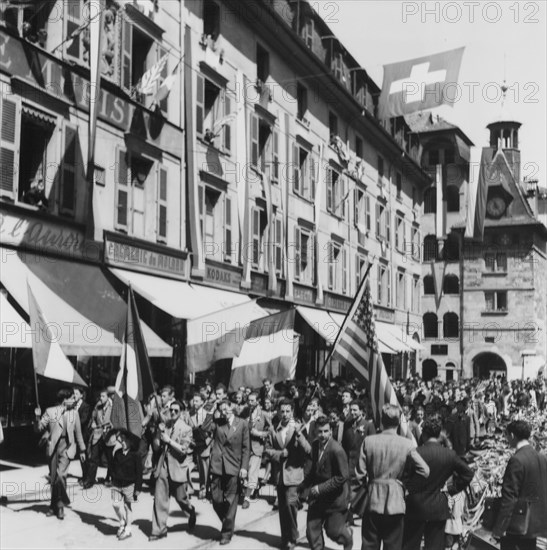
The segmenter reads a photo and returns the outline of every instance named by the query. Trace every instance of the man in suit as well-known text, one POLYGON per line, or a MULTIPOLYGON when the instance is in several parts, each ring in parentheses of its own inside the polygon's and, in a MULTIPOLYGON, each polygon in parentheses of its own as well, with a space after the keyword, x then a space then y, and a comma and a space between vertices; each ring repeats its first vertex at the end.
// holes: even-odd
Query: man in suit
POLYGON ((85 460, 85 445, 82 435, 79 415, 74 409, 75 400, 73 389, 60 389, 57 395, 57 405, 46 410, 42 417, 40 407, 35 408, 35 430, 43 434, 41 441, 46 443, 47 456, 49 457, 49 471, 51 487, 51 494, 50 509, 47 514, 48 516, 57 515, 58 519, 64 519, 64 506, 71 504, 66 489, 66 481, 68 469, 70 462, 76 455, 77 446, 80 450, 79 460, 85 460))
POLYGON ((299 535, 297 522, 298 506, 298 486, 304 481, 304 472, 303 465, 306 458, 311 452, 311 446, 303 434, 301 424, 294 422, 294 402, 289 399, 284 399, 280 402, 279 409, 281 418, 277 428, 270 428, 265 454, 279 467, 275 469, 277 476, 276 483, 282 544, 282 549, 291 550, 295 547, 299 535))
POLYGON ((266 440, 271 426, 271 422, 268 417, 262 410, 258 402, 258 392, 251 392, 248 397, 248 409, 249 413, 248 420, 251 450, 250 455, 246 492, 242 508, 245 509, 249 508, 252 494, 257 490, 259 473, 266 440))
POLYGON ((97 470, 101 460, 101 456, 105 454, 105 442, 104 438, 106 434, 112 427, 111 420, 112 402, 108 395, 107 390, 105 389, 100 392, 99 399, 92 413, 91 428, 91 435, 88 442, 88 453, 87 468, 83 484, 83 489, 89 489, 95 484, 97 470))
POLYGON ((306 475, 301 487, 310 489, 308 498, 310 502, 308 510, 306 532, 308 541, 312 550, 324 550, 323 525, 328 537, 339 544, 343 545, 344 550, 350 550, 353 545, 352 531, 346 524, 348 493, 348 467, 347 458, 341 445, 332 438, 332 432, 328 419, 323 416, 316 419, 317 431, 317 440, 313 442, 311 454, 312 458, 312 468, 306 475))
POLYGON ((456 412, 450 415, 446 422, 446 433, 451 442, 453 448, 460 457, 462 457, 469 451, 471 440, 471 418, 466 414, 467 404, 467 400, 461 400, 456 403, 456 412))
POLYGON ((425 478, 429 476, 429 467, 417 452, 414 443, 407 438, 397 435, 401 412, 399 406, 387 404, 382 407, 381 423, 384 429, 381 433, 364 438, 356 473, 358 480, 366 482, 368 488, 365 504, 365 510, 362 521, 362 550, 379 550, 382 543, 384 550, 400 550, 402 545, 405 507, 403 480, 407 472, 411 470, 425 478))
POLYGON ((450 515, 447 496, 442 491, 447 480, 453 475, 453 481, 449 491, 449 495, 454 495, 465 489, 470 483, 473 478, 473 472, 463 460, 453 451, 442 446, 439 440, 441 433, 442 425, 439 418, 429 418, 422 424, 422 436, 424 444, 416 450, 429 467, 430 473, 428 479, 415 475, 410 478, 406 485, 408 492, 406 500, 406 510, 403 539, 403 550, 420 550, 422 535, 424 538, 425 550, 440 550, 444 549, 445 524, 450 515))
POLYGON ((531 426, 523 420, 516 420, 509 424, 506 431, 506 436, 510 446, 516 449, 515 453, 508 462, 503 478, 501 502, 499 513, 492 531, 492 537, 497 541, 501 538, 501 550, 535 550, 537 537, 547 537, 547 457, 543 454, 538 453, 530 444, 531 426), (525 532, 517 534, 511 523, 516 510, 529 506, 529 522, 525 532))
MULTIPOLYGON (((80 420, 80 424, 84 441, 84 442, 88 442, 90 427, 90 423, 92 410, 88 403, 85 400, 85 391, 78 387, 74 387, 74 395, 75 403, 74 408, 78 413, 80 420)), ((82 475, 80 483, 82 486, 87 476, 88 461, 86 456, 85 461, 81 461, 82 475)))
POLYGON ((272 383, 271 379, 265 378, 263 381, 263 385, 259 392, 259 396, 261 403, 268 397, 274 405, 279 396, 272 383))
POLYGON ((219 405, 219 416, 213 431, 213 445, 211 455, 211 487, 213 507, 222 523, 220 544, 224 545, 230 542, 233 534, 238 501, 238 478, 245 480, 248 473, 250 454, 250 443, 248 422, 234 416, 234 404, 227 400, 223 400, 219 405))
POLYGON ((422 433, 422 428, 424 420, 425 412, 423 406, 417 406, 414 410, 412 417, 409 423, 409 428, 410 432, 413 436, 417 444, 420 445, 421 441, 422 433))
POLYGON ((195 393, 193 397, 193 412, 190 416, 190 425, 193 431, 194 445, 194 455, 198 468, 200 489, 199 494, 199 499, 205 499, 208 491, 210 459, 212 438, 209 430, 212 426, 213 414, 205 409, 205 402, 202 393, 195 393))
POLYGON ((155 480, 153 517, 152 526, 152 533, 148 540, 153 541, 167 536, 167 521, 169 513, 169 500, 172 495, 183 511, 188 513, 188 531, 192 530, 196 523, 196 512, 194 506, 190 505, 187 493, 187 489, 193 464, 192 459, 192 429, 181 417, 183 406, 180 402, 175 400, 170 403, 170 411, 171 419, 161 431, 160 437, 162 448, 154 474, 155 480))

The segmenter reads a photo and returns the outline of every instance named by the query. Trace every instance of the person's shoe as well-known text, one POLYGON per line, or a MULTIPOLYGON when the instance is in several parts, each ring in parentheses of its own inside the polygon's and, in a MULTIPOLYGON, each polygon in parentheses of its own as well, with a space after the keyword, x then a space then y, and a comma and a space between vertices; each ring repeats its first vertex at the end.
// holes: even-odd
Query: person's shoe
POLYGON ((149 539, 148 539, 150 542, 159 540, 163 538, 167 537, 167 533, 163 533, 158 535, 153 535, 149 536, 149 539))
POLYGON ((205 500, 206 498, 206 490, 204 489, 200 489, 198 497, 201 500, 205 500))
POLYGON ((348 529, 350 536, 348 542, 344 545, 343 549, 346 550, 352 550, 353 548, 353 529, 350 527, 348 527, 348 529))
POLYGON ((54 510, 50 508, 46 513, 46 517, 52 517, 57 515, 55 511, 54 510))
POLYGON ((119 528, 116 535, 119 537, 121 536, 125 529, 125 524, 122 524, 119 528))
POLYGON ((195 528, 196 524, 197 517, 196 516, 196 511, 194 506, 192 506, 189 512, 188 525, 188 531, 192 531, 195 528))
POLYGON ((290 542, 288 543, 287 543, 282 546, 282 550, 294 550, 295 546, 296 548, 296 543, 290 542))
POLYGON ((118 540, 122 541, 123 540, 130 538, 132 535, 131 531, 127 530, 125 530, 118 536, 118 540))
POLYGON ((231 541, 231 537, 226 537, 222 536, 220 540, 220 545, 226 545, 230 543, 231 541))
POLYGON ((246 498, 243 503, 242 505, 242 509, 248 509, 250 506, 250 501, 246 498))
POLYGON ((57 512, 57 518, 60 520, 64 520, 64 508, 62 507, 60 507, 57 512))
POLYGON ((276 497, 272 507, 273 510, 278 510, 279 507, 278 498, 276 497))

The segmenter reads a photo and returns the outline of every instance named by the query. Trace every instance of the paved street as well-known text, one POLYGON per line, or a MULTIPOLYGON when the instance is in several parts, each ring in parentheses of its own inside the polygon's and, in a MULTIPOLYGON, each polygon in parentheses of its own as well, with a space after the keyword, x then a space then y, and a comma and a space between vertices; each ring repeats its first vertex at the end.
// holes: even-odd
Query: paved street
MULTIPOLYGON (((69 492, 72 502, 71 507, 66 509, 64 522, 46 515, 49 503, 49 486, 46 481, 47 466, 19 468, 1 471, 0 476, 2 495, 8 497, 8 504, 0 506, 0 547, 4 550, 19 548, 31 549, 84 548, 165 548, 190 549, 221 548, 217 540, 220 524, 209 501, 192 500, 198 512, 197 525, 193 533, 187 533, 187 520, 172 499, 168 538, 153 542, 148 542, 151 525, 153 498, 144 490, 134 508, 133 537, 120 543, 116 538, 117 525, 110 497, 110 490, 100 485, 84 492, 77 483, 80 470, 79 463, 73 462, 70 469, 69 492)), ((261 498, 247 510, 238 509, 235 534, 228 549, 256 549, 279 548, 280 543, 278 514, 265 499, 261 498)), ((300 547, 308 547, 305 537, 305 511, 298 516, 301 535, 300 547)), ((360 547, 358 528, 354 528, 354 548, 360 547)), ((331 541, 327 541, 327 549, 341 548, 331 541)), ((99 476, 104 476, 104 470, 99 469, 99 476)), ((265 487, 264 496, 268 494, 265 487)))

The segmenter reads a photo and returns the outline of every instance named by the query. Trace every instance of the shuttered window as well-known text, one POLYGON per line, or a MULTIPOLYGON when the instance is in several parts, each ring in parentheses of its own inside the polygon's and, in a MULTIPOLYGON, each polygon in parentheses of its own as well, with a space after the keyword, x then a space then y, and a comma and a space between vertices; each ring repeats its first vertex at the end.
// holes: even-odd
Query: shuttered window
POLYGON ((231 262, 233 254, 232 241, 232 201, 230 197, 226 196, 225 199, 225 217, 224 221, 225 243, 224 241, 225 259, 226 261, 231 262))
POLYGON ((125 150, 119 147, 117 153, 116 176, 116 214, 115 227, 126 232, 128 231, 128 211, 129 197, 128 174, 127 154, 125 150))
POLYGON ((4 96, 0 94, 0 119, 1 123, 0 132, 0 195, 15 200, 16 183, 18 175, 17 170, 19 152, 20 134, 21 106, 18 98, 4 96))
POLYGON ((64 130, 64 142, 62 164, 62 173, 61 200, 60 202, 61 212, 73 215, 75 210, 77 173, 77 154, 79 150, 79 140, 77 128, 71 125, 66 124, 64 130))
POLYGON ((165 242, 167 238, 167 202, 168 198, 167 194, 168 174, 166 168, 160 166, 158 169, 157 204, 157 237, 159 241, 165 242))

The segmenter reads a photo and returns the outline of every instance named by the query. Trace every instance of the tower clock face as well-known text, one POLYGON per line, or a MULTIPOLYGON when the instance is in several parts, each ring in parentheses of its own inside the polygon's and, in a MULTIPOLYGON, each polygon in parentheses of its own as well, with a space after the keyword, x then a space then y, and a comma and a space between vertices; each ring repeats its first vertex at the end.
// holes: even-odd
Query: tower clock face
POLYGON ((489 217, 494 218, 499 218, 505 213, 507 205, 503 198, 498 196, 499 197, 493 197, 488 200, 486 207, 486 211, 489 217))

